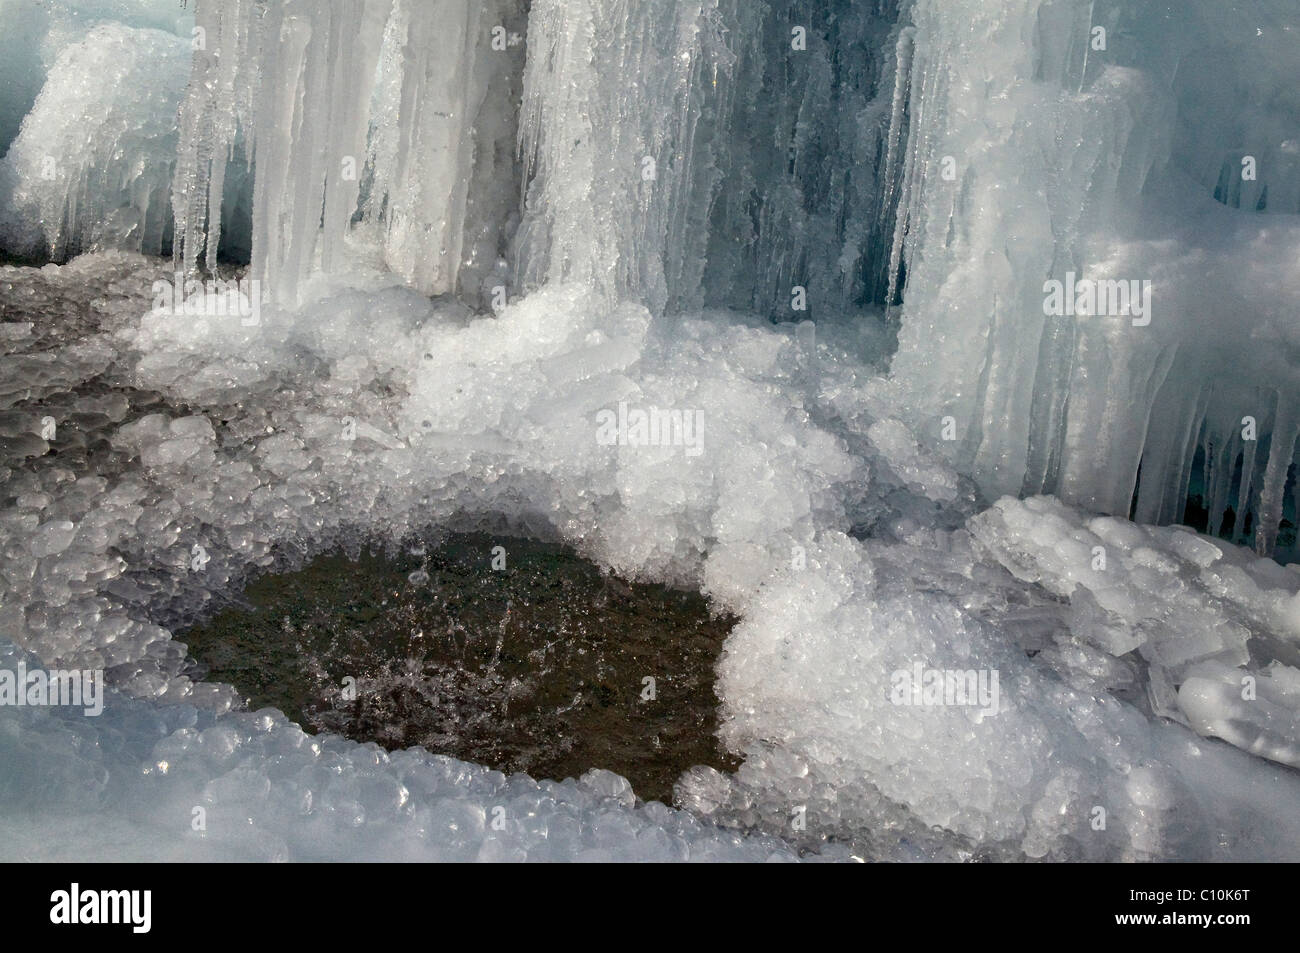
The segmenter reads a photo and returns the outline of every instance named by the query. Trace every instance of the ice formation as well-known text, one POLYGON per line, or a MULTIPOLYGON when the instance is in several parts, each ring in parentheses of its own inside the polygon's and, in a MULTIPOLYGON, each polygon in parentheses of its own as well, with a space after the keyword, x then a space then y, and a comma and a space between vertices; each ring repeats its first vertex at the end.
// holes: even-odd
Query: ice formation
MULTIPOLYGON (((54 708, 0 708, 8 776, 0 816, 12 856, 42 856, 52 829, 93 832, 116 856, 766 859, 807 851, 827 859, 1295 859, 1300 842, 1300 578, 1280 529, 1294 523, 1297 201, 1295 12, 1282 2, 1135 4, 1065 0, 914 0, 803 5, 745 0, 494 0, 486 5, 407 0, 200 0, 175 149, 173 260, 103 250, 59 266, 0 269, 4 513, 0 517, 5 665, 105 669, 111 690, 99 721, 54 708), (694 586, 741 619, 718 670, 725 743, 746 761, 733 777, 699 767, 678 782, 675 809, 637 801, 623 780, 600 771, 564 784, 540 783, 413 751, 396 754, 303 733, 274 712, 242 713, 231 687, 192 681, 172 631, 234 596, 249 575, 435 525, 559 536, 618 574, 694 586), (601 413, 698 413, 698 448, 677 440, 596 439, 601 413), (213 275, 255 280, 256 311, 171 308, 173 283, 213 275), (1138 288, 1125 314, 1049 313, 1051 282, 1074 288, 1138 288), (1193 487, 1207 510, 1206 535, 1178 525, 1193 487), (1205 78, 1208 57, 1231 82, 1205 78)), ((62 219, 76 246, 100 246, 95 229, 157 207, 154 136, 89 155, 81 181, 93 193, 62 219)), ((6 164, 34 155, 36 129, 119 108, 57 106, 82 56, 65 56, 53 70, 6 164)), ((147 131, 164 111, 124 79, 113 100, 147 131)), ((132 24, 95 28, 79 48, 164 42, 132 24)))
POLYGON ((227 167, 259 166, 250 201, 257 210, 250 249, 255 271, 277 297, 294 301, 300 282, 319 266, 328 272, 349 259, 342 246, 356 216, 384 264, 428 294, 479 288, 460 275, 462 268, 482 278, 497 267, 501 230, 513 204, 513 128, 501 120, 510 109, 511 71, 522 63, 522 40, 504 29, 526 31, 525 16, 516 0, 469 4, 456 0, 375 0, 301 5, 236 0, 199 5, 195 24, 208 46, 195 56, 181 119, 183 144, 175 188, 178 262, 191 271, 202 258, 214 270, 222 238, 222 212, 241 192, 227 183, 227 167))
POLYGON ((954 418, 957 434, 945 454, 974 476, 986 495, 1049 492, 1094 511, 1164 523, 1180 521, 1190 479, 1203 479, 1215 531, 1230 504, 1236 516, 1234 536, 1267 554, 1274 546, 1297 435, 1294 318, 1300 299, 1295 273, 1300 155, 1294 133, 1300 113, 1291 90, 1300 65, 1293 5, 1286 2, 1142 4, 918 0, 911 12, 916 31, 905 60, 909 101, 901 131, 908 155, 896 221, 907 269, 907 292, 893 376, 903 387, 910 420, 921 433, 937 433, 945 416, 954 418), (1072 274, 1089 281, 1149 281, 1154 302, 1147 326, 1118 315, 1045 315, 1044 282, 1072 274))
MULTIPOLYGON (((67 47, 84 39, 93 28, 110 23, 169 32, 190 39, 193 22, 192 13, 175 0, 0 0, 0 21, 6 25, 0 39, 0 156, 6 152, 19 131, 21 122, 32 108, 53 64, 67 47)), ((107 77, 87 71, 86 75, 107 77)))
POLYGON ((189 64, 190 44, 173 34, 110 22, 94 27, 84 38, 63 48, 51 66, 48 80, 0 166, 0 193, 6 204, 0 211, 0 244, 28 258, 58 257, 101 248, 121 248, 159 255, 172 226, 169 197, 177 147, 176 112, 189 64))

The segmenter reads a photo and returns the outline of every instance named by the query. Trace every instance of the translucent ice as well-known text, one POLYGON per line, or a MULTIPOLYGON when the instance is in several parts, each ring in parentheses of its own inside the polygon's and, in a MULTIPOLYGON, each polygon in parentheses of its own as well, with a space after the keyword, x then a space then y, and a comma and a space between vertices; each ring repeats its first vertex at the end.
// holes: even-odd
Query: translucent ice
POLYGON ((1300 69, 1292 5, 1261 0, 1227 8, 1214 0, 1184 3, 1172 21, 1148 5, 1030 0, 917 0, 909 15, 916 33, 900 42, 898 64, 908 73, 906 110, 894 109, 889 154, 899 171, 895 240, 906 274, 900 344, 893 368, 918 432, 975 479, 987 497, 1047 491, 1090 510, 1164 523, 1179 521, 1192 483, 1202 484, 1215 531, 1231 506, 1237 539, 1245 539, 1248 514, 1258 552, 1274 550, 1296 438, 1297 375, 1286 318, 1300 303, 1293 267, 1300 240, 1294 221, 1300 172, 1292 130, 1300 117, 1293 97, 1278 93, 1300 69), (1110 308, 1051 308, 1049 283, 1076 289, 1098 283, 1147 283, 1151 313, 1140 316, 1110 308))
POLYGON ((64 47, 51 67, 49 79, 0 167, 0 245, 23 256, 60 258, 76 251, 114 247, 159 254, 170 226, 169 196, 177 143, 175 115, 190 53, 189 43, 169 33, 108 23, 96 27, 83 39, 64 47))

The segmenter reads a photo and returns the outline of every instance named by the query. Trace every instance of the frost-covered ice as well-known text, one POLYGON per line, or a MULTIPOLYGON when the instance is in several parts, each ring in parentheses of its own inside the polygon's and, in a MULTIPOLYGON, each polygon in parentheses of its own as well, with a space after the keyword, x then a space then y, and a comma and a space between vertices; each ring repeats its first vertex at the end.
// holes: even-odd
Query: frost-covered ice
POLYGON ((1252 0, 1249 17, 1225 16, 1216 0, 1188 2, 1180 29, 1118 5, 1067 0, 933 0, 823 5, 799 38, 780 3, 540 0, 482 5, 375 0, 308 5, 231 0, 194 11, 208 44, 166 92, 134 97, 147 72, 176 66, 156 55, 112 90, 73 96, 87 51, 184 47, 137 24, 95 27, 56 65, 5 167, 32 162, 40 129, 97 143, 72 190, 31 193, 64 218, 19 210, 15 228, 65 223, 70 245, 108 245, 134 211, 154 223, 168 93, 181 102, 172 196, 176 269, 254 279, 258 313, 169 313, 173 263, 110 251, 37 270, 0 268, 7 327, 0 339, 0 576, 7 661, 105 670, 113 692, 99 721, 56 709, 0 709, 7 764, 0 821, 13 856, 43 856, 49 830, 95 832, 104 856, 763 859, 809 849, 828 859, 1295 859, 1300 845, 1300 576, 1278 531, 1293 514, 1297 187, 1284 78, 1296 74, 1286 5, 1252 0), (676 785, 677 810, 644 803, 608 772, 551 785, 413 751, 394 754, 300 731, 276 714, 240 712, 232 687, 193 681, 172 632, 230 600, 253 574, 435 527, 552 535, 622 576, 694 586, 739 619, 718 669, 723 742, 745 760, 734 776, 696 767, 676 785), (1045 278, 1153 281, 1152 323, 1044 313, 1045 278), (1237 64, 1232 90, 1275 94, 1248 110, 1186 68, 1206 43, 1237 64), (1229 137, 1255 147, 1262 177, 1233 183, 1242 155, 1217 153, 1229 137), (1210 511, 1207 536, 1177 525, 1193 485, 1210 511), (216 253, 247 239, 251 267, 235 275, 216 253), (1093 23, 1109 29, 1107 51, 1090 47, 1093 23))
POLYGON ((21 122, 32 108, 52 66, 66 48, 83 40, 90 31, 100 25, 115 23, 130 27, 167 31, 190 40, 194 20, 192 12, 174 0, 0 0, 0 20, 6 27, 0 34, 0 155, 4 154, 18 133, 21 122))
POLYGON ((99 248, 123 248, 158 255, 172 226, 169 196, 177 146, 176 114, 190 59, 190 43, 172 34, 150 29, 134 29, 112 22, 96 26, 82 39, 63 48, 51 67, 49 78, 0 166, 0 244, 15 253, 33 258, 54 257, 99 248))

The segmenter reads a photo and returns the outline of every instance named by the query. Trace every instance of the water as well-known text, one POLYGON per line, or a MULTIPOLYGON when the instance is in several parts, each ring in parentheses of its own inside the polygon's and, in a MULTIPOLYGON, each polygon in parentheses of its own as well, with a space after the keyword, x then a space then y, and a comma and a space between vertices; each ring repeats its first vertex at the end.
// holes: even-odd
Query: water
POLYGON ((414 745, 503 770, 559 780, 599 767, 623 774, 643 799, 671 802, 673 784, 682 771, 699 763, 730 771, 736 765, 715 740, 718 700, 713 689, 715 662, 734 618, 711 616, 701 595, 658 585, 628 583, 606 574, 565 547, 539 541, 461 534, 432 545, 407 546, 396 558, 365 552, 356 563, 340 553, 319 558, 299 572, 264 576, 245 590, 251 608, 231 608, 178 636, 212 679, 230 682, 246 695, 252 708, 275 706, 311 731, 331 731, 393 750, 414 745))

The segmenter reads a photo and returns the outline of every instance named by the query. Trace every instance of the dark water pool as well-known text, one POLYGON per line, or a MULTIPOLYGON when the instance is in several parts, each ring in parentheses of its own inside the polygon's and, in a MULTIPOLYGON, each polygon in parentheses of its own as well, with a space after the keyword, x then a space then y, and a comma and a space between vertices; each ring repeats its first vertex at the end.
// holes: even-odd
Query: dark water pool
POLYGON ((510 772, 523 770, 538 778, 575 777, 596 766, 628 777, 640 798, 670 802, 673 783, 684 769, 700 763, 731 771, 736 766, 716 742, 717 708, 713 674, 722 643, 735 619, 711 617, 700 594, 618 580, 563 546, 523 539, 455 534, 436 544, 408 546, 398 558, 366 553, 356 563, 341 554, 319 558, 299 572, 262 577, 244 592, 253 610, 230 609, 178 635, 211 679, 233 683, 255 708, 274 705, 310 731, 326 730, 393 749, 415 745, 510 772))

